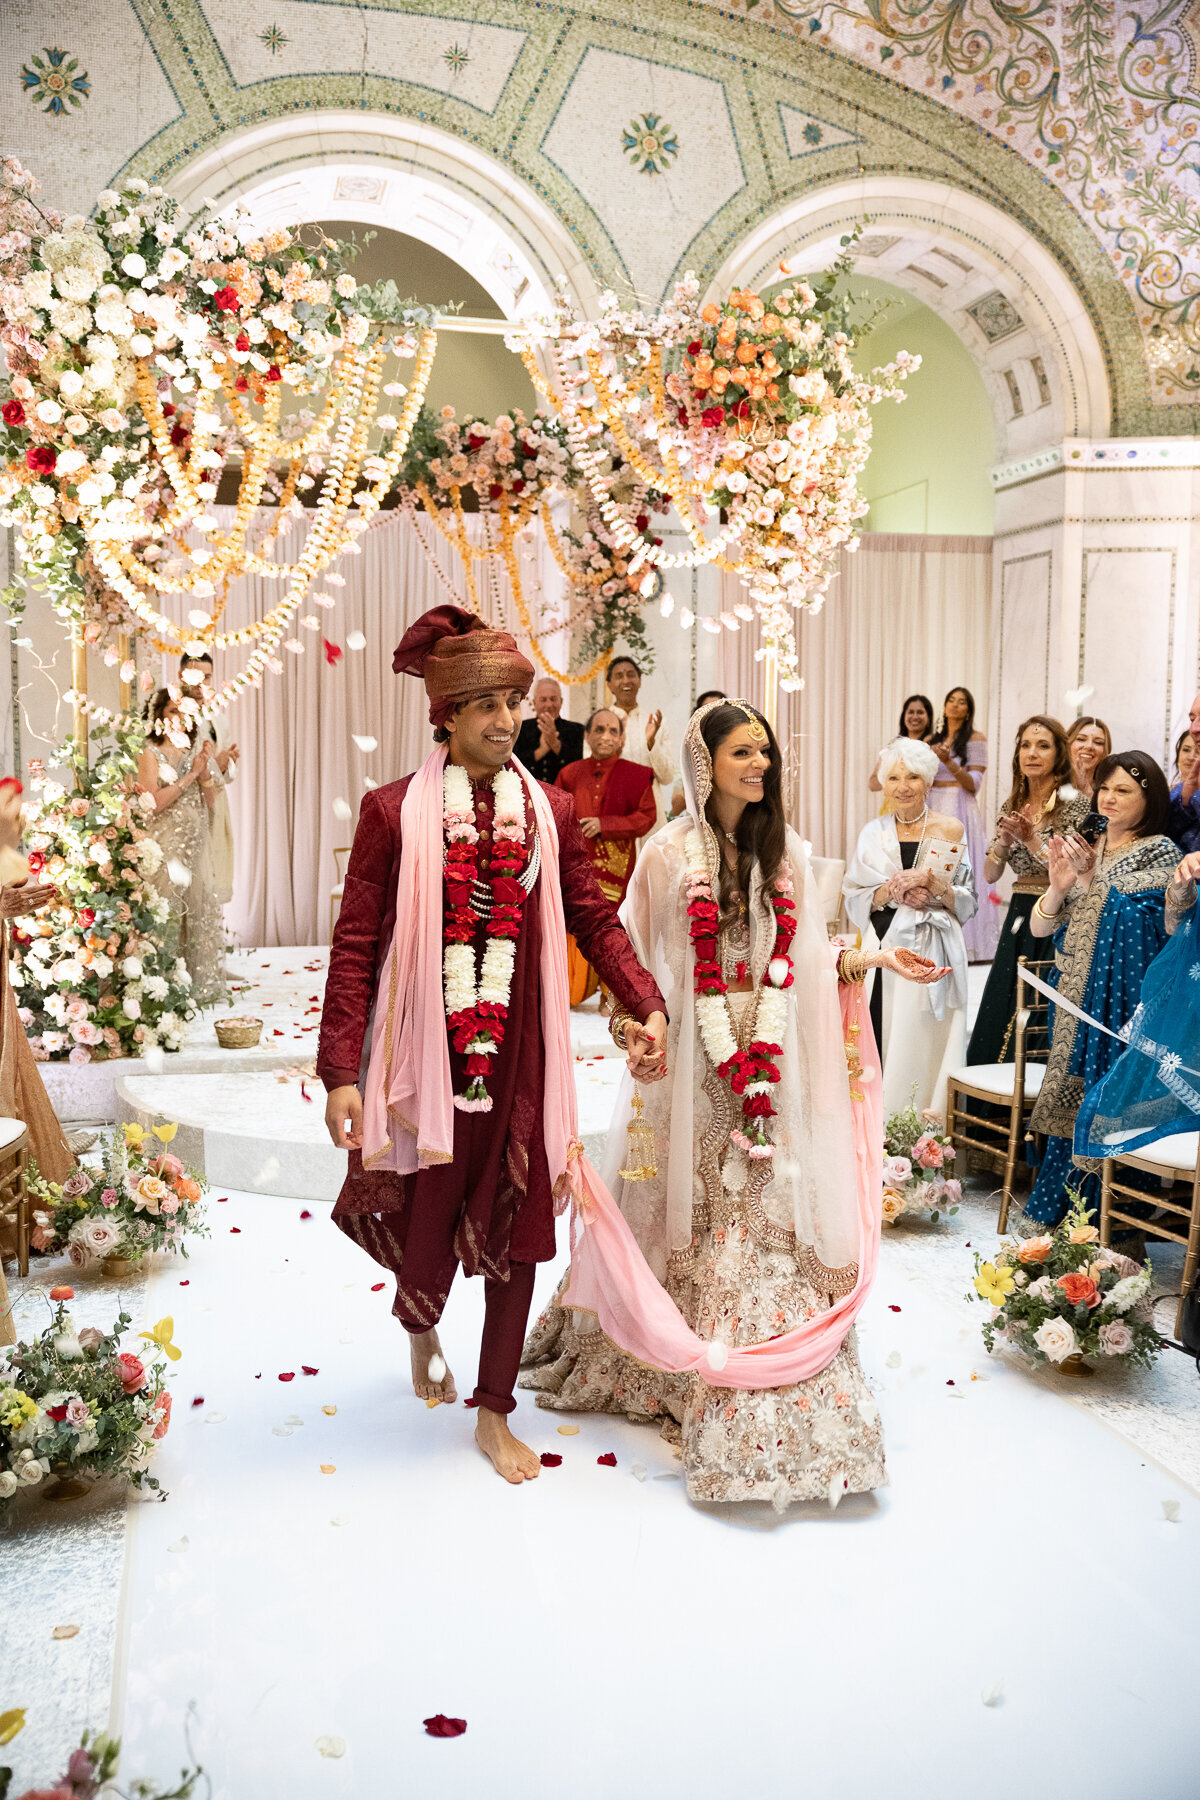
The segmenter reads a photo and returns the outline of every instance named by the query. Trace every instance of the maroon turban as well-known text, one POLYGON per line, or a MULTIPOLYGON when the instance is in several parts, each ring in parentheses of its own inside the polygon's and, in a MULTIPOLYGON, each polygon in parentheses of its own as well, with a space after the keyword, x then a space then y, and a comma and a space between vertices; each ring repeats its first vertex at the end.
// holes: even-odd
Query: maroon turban
POLYGON ((429 722, 437 729, 445 724, 458 704, 488 691, 518 689, 527 694, 536 672, 510 634, 490 627, 476 616, 455 605, 443 605, 426 612, 405 633, 393 656, 393 671, 423 678, 429 700, 429 722))

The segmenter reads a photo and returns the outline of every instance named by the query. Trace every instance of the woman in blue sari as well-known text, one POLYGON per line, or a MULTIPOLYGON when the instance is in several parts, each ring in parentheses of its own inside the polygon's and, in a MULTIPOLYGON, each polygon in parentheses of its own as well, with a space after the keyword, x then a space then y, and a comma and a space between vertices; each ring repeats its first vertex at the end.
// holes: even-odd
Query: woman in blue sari
MULTIPOLYGON (((1178 861, 1178 849, 1164 833, 1169 813, 1169 789, 1156 760, 1137 750, 1108 756, 1095 771, 1095 807, 1108 823, 1096 849, 1075 834, 1053 838, 1049 848, 1049 888, 1033 909, 1029 925, 1035 937, 1055 936, 1056 988, 1061 997, 1116 1033, 1135 1015, 1147 969, 1165 943, 1164 896, 1178 861), (1076 889, 1080 891, 1065 927, 1055 921, 1076 889)), ((1067 1186, 1079 1189, 1098 1206, 1100 1181, 1094 1171, 1078 1169, 1072 1155, 1076 1118, 1087 1091, 1104 1077, 1122 1052, 1123 1044, 1059 1006, 1054 1009, 1052 1040, 1045 1078, 1032 1115, 1033 1129, 1047 1138, 1039 1173, 1024 1216, 1039 1229, 1052 1229, 1067 1211, 1067 1186)))

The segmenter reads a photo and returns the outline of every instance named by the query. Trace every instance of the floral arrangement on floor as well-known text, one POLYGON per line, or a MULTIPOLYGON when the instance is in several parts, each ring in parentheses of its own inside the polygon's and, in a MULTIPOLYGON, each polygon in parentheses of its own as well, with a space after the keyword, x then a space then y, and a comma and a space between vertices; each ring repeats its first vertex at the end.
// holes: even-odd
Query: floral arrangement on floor
POLYGON ((111 1256, 137 1264, 149 1253, 164 1251, 188 1253, 184 1239, 189 1234, 207 1235, 202 1202, 209 1186, 203 1176, 191 1170, 165 1148, 177 1134, 177 1124, 157 1125, 148 1134, 140 1124, 127 1123, 104 1138, 102 1167, 79 1166, 60 1184, 45 1181, 31 1164, 27 1185, 34 1204, 33 1249, 47 1253, 65 1250, 75 1267, 83 1271, 111 1256))
MULTIPOLYGON (((119 1796, 124 1792, 114 1785, 119 1763, 121 1742, 103 1733, 92 1734, 84 1730, 78 1747, 71 1752, 65 1771, 54 1785, 37 1787, 15 1796, 11 1794, 12 1768, 0 1767, 0 1800, 97 1800, 102 1793, 119 1796)), ((179 1783, 168 1791, 145 1779, 135 1780, 128 1792, 131 1800, 191 1800, 203 1771, 197 1768, 182 1771, 179 1783)), ((11 1742, 24 1727, 26 1720, 25 1708, 14 1708, 0 1715, 0 1746, 11 1742)))
POLYGON ((893 1225, 902 1214, 929 1210, 933 1223, 938 1221, 943 1211, 951 1216, 958 1211, 962 1196, 961 1181, 946 1174, 957 1153, 945 1131, 942 1115, 927 1109, 919 1114, 911 1104, 888 1117, 885 1123, 882 1210, 883 1223, 893 1225))
POLYGON ((138 1334, 153 1347, 141 1356, 119 1348, 132 1316, 122 1311, 109 1334, 92 1327, 77 1329, 66 1307, 75 1290, 56 1286, 49 1295, 56 1304, 51 1322, 36 1340, 16 1344, 0 1354, 0 1503, 9 1502, 20 1488, 36 1486, 49 1474, 90 1477, 126 1477, 136 1486, 160 1490, 159 1481, 146 1470, 156 1442, 167 1434, 172 1399, 164 1384, 165 1359, 179 1360, 171 1319, 162 1319, 151 1331, 138 1334))
POLYGON ((1102 1248, 1083 1196, 1072 1192, 1068 1214, 1053 1232, 1003 1245, 992 1261, 975 1252, 974 1294, 995 1309, 981 1328, 989 1353, 997 1342, 1011 1344, 1033 1362, 1063 1364, 1069 1357, 1124 1358, 1134 1365, 1149 1366, 1163 1345, 1153 1324, 1150 1300, 1151 1270, 1114 1250, 1102 1248))
POLYGON ((129 793, 127 783, 135 776, 143 726, 113 727, 90 768, 84 766, 70 740, 59 754, 63 763, 73 764, 76 780, 73 791, 51 778, 40 761, 30 763, 30 787, 36 796, 25 838, 33 880, 56 885, 59 897, 49 907, 14 924, 10 967, 20 1015, 36 1060, 66 1060, 77 1064, 143 1055, 154 1046, 178 1050, 187 1020, 196 1015, 185 961, 176 954, 168 901, 151 884, 163 857, 153 833, 153 811, 129 793))

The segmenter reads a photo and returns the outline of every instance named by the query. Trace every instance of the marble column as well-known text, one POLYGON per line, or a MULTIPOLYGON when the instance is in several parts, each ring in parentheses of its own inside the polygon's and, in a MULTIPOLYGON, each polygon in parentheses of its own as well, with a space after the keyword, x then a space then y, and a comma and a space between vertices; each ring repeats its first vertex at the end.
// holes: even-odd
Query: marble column
POLYGON ((990 717, 997 723, 987 808, 990 817, 1007 790, 1014 731, 1024 716, 1042 711, 1068 724, 1081 712, 1095 713, 1109 722, 1116 748, 1138 748, 1153 754, 1170 774, 1173 745, 1200 682, 1200 440, 1166 439, 1067 440, 993 470, 996 499, 990 717))

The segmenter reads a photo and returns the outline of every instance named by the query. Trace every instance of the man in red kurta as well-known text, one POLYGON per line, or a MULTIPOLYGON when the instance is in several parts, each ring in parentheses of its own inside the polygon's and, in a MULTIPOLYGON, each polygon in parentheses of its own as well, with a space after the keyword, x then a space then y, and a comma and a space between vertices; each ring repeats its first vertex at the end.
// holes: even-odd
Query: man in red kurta
MULTIPOLYGON (((600 708, 591 715, 584 734, 591 757, 567 765, 558 775, 556 785, 571 794, 601 892, 616 907, 623 900, 636 858, 638 839, 654 828, 656 813, 653 770, 623 759, 624 723, 614 709, 600 708)), ((599 977, 572 937, 569 941, 570 999, 576 1006, 595 992, 599 977)))
MULTIPOLYGON (((553 1192, 543 1133, 544 1050, 540 1017, 541 878, 532 856, 533 830, 528 826, 521 874, 532 878, 521 909, 503 1037, 486 1070, 491 1111, 454 1110, 452 1157, 410 1173, 362 1167, 363 1115, 359 1068, 373 1008, 393 1006, 386 977, 396 915, 402 849, 401 812, 412 776, 368 792, 363 799, 330 958, 317 1067, 328 1093, 326 1120, 335 1143, 350 1150, 349 1171, 333 1212, 335 1223, 396 1277, 394 1312, 410 1334, 415 1392, 425 1399, 452 1401, 457 1395, 435 1331, 458 1265, 485 1278, 485 1319, 476 1392, 476 1440, 501 1474, 514 1483, 538 1475, 540 1460, 507 1429, 537 1265, 555 1253, 553 1192)), ((395 653, 395 670, 424 677, 436 737, 470 779, 482 869, 489 864, 494 813, 491 778, 510 761, 533 669, 511 639, 456 607, 439 607, 412 626, 395 653)), ((663 1003, 595 879, 569 796, 547 789, 558 838, 562 899, 567 924, 634 1020, 625 1031, 632 1064, 659 1062, 665 1034, 663 1003)), ((467 1057, 450 1047, 452 1091, 461 1099, 468 1085, 467 1057)), ((481 956, 488 931, 485 917, 474 934, 475 956, 481 956)))

